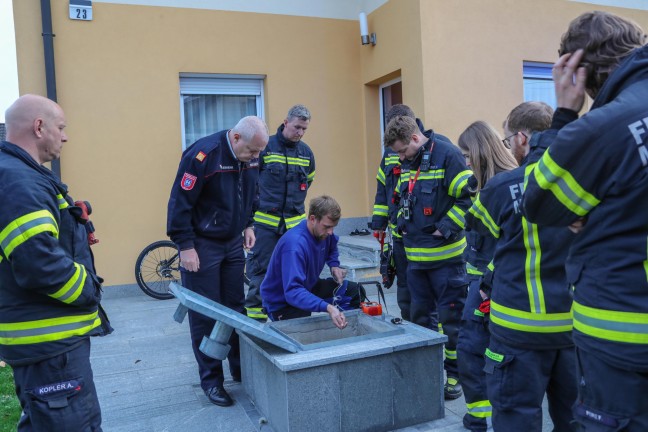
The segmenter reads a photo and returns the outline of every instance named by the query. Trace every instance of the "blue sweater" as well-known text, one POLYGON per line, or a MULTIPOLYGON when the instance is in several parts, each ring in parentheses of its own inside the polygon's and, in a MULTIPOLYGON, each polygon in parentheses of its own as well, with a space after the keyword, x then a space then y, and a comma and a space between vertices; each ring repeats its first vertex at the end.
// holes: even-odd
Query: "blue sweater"
POLYGON ((264 306, 270 314, 289 306, 312 312, 324 312, 329 304, 310 292, 318 281, 325 264, 335 268, 339 266, 337 243, 339 239, 335 234, 321 241, 316 240, 308 229, 306 220, 302 222, 282 236, 272 254, 266 275, 261 285, 260 290, 264 306))

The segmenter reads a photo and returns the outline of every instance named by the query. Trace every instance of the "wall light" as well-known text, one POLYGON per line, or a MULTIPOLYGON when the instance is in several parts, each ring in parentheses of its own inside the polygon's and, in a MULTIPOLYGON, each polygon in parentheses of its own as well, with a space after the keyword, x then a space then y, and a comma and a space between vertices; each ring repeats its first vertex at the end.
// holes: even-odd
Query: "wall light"
POLYGON ((360 30, 362 45, 368 45, 370 42, 372 46, 376 45, 376 33, 369 33, 366 14, 364 12, 360 12, 359 16, 360 30))

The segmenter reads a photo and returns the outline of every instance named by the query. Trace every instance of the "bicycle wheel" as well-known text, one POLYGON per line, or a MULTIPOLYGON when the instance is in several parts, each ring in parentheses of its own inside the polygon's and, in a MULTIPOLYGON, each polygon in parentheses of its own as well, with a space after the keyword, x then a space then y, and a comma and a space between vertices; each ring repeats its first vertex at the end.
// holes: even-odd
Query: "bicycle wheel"
POLYGON ((173 298, 173 294, 168 289, 169 282, 177 282, 180 280, 179 259, 177 247, 173 242, 166 240, 162 241, 157 241, 145 247, 138 257, 135 266, 135 273, 137 284, 144 293, 156 299, 164 300, 173 298))

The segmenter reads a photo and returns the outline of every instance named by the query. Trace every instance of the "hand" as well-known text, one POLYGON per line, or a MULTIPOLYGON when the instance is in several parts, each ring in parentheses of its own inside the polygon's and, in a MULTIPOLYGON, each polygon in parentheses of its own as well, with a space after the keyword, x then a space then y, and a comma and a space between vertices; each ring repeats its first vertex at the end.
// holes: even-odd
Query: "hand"
POLYGON ((581 232, 584 227, 586 222, 585 218, 581 217, 568 226, 568 229, 574 233, 575 234, 577 234, 581 232))
POLYGON ((244 230, 244 242, 243 247, 248 250, 252 249, 254 247, 256 240, 254 229, 251 227, 249 227, 244 230))
POLYGON ((336 327, 340 329, 344 329, 348 324, 344 315, 336 306, 329 304, 327 307, 327 312, 336 327))
POLYGON ((334 279, 338 284, 342 284, 347 274, 347 270, 339 267, 334 267, 332 268, 331 269, 331 273, 334 279))
POLYGON ((190 272, 195 272, 199 270, 200 266, 199 258, 195 248, 180 251, 180 263, 182 267, 186 270, 190 272))
POLYGON ((557 102, 557 107, 570 109, 576 112, 580 111, 583 105, 585 98, 585 84, 587 76, 586 68, 578 66, 583 56, 584 51, 580 49, 572 53, 568 53, 561 56, 552 69, 552 74, 554 82, 557 102))

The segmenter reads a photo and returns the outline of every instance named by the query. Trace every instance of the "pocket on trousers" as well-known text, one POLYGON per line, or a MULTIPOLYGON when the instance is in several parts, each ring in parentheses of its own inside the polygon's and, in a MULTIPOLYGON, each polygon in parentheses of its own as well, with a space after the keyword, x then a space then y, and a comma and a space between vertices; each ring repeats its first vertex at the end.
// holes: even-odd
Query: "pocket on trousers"
POLYGON ((488 398, 493 406, 501 410, 505 410, 514 407, 517 394, 519 389, 516 388, 515 376, 511 369, 511 366, 515 360, 515 356, 510 354, 501 354, 493 352, 487 349, 484 356, 485 360, 484 371, 486 375, 487 391, 488 398))
POLYGON ((51 432, 76 431, 85 431, 90 430, 88 423, 88 407, 85 400, 86 394, 83 378, 79 377, 75 379, 53 383, 37 387, 26 391, 29 396, 28 405, 30 420, 34 430, 46 430, 51 432))
POLYGON ((612 432, 625 430, 631 419, 621 417, 606 413, 597 409, 593 409, 582 403, 577 403, 573 409, 573 414, 575 422, 588 432, 612 432))

